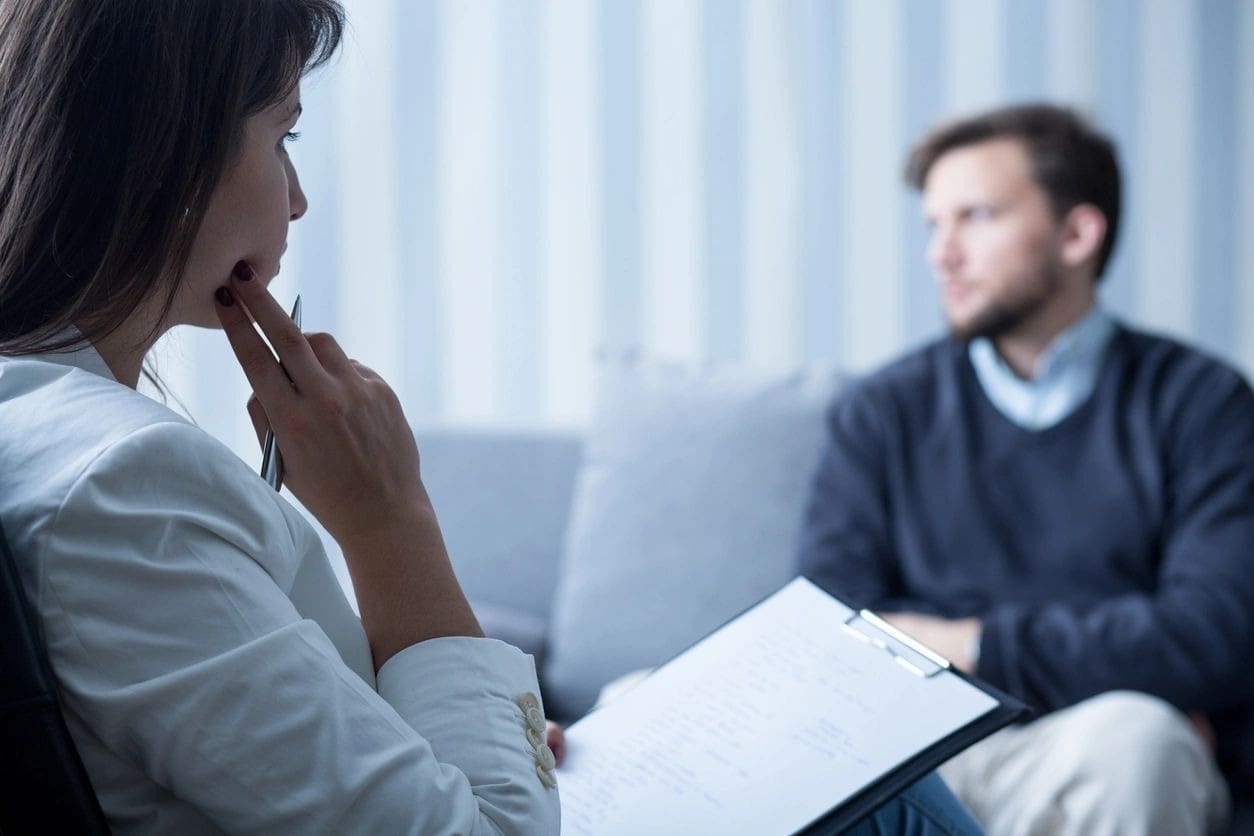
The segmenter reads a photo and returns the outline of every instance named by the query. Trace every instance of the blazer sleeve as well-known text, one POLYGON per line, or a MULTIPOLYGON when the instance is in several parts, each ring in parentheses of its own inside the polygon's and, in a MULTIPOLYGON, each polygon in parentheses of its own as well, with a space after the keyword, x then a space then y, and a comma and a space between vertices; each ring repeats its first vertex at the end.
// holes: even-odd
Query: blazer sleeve
POLYGON ((236 458, 193 426, 168 422, 143 428, 103 452, 78 478, 59 509, 41 551, 39 599, 50 655, 68 704, 108 748, 228 832, 445 833, 558 833, 558 797, 537 772, 537 752, 527 740, 526 696, 539 692, 531 659, 500 641, 466 638, 440 638, 406 648, 379 670, 377 691, 347 666, 322 628, 299 614, 286 593, 299 557, 279 499, 236 458))

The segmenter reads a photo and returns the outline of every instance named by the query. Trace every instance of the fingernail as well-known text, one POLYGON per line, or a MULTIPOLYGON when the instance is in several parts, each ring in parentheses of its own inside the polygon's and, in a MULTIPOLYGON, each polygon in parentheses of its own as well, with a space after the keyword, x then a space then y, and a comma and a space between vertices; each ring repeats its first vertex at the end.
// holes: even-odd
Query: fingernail
POLYGON ((237 263, 233 269, 234 276, 240 281, 249 281, 253 279, 255 275, 253 268, 245 261, 242 260, 237 263))
POLYGON ((218 303, 224 307, 231 307, 234 303, 234 299, 232 293, 227 287, 223 286, 218 288, 215 292, 215 296, 218 303))

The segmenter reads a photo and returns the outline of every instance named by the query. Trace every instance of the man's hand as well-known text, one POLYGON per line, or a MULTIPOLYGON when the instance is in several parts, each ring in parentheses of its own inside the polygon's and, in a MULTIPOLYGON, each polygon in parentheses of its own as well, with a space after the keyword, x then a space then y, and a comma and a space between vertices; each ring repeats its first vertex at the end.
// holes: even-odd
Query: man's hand
POLYGON ((977 647, 982 628, 980 620, 973 618, 953 620, 915 613, 884 613, 879 616, 895 627, 943 656, 959 669, 967 673, 974 673, 976 660, 973 651, 977 647))

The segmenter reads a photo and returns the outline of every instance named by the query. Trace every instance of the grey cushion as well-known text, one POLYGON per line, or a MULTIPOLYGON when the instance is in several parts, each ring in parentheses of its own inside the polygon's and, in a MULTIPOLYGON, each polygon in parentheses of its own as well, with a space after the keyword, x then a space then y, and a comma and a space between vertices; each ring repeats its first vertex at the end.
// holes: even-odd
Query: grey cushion
POLYGON ((559 552, 566 527, 582 439, 575 431, 433 427, 423 427, 414 431, 421 451, 423 477, 435 507, 456 574, 487 636, 504 640, 541 659, 556 579, 559 552))
POLYGON ((485 620, 544 625, 548 621, 556 580, 558 557, 567 523, 582 439, 573 432, 425 427, 414 430, 420 449, 423 478, 438 515, 453 566, 465 592, 485 620))
POLYGON ((729 370, 693 375, 671 367, 626 362, 607 364, 602 370, 596 409, 586 440, 554 606, 545 671, 546 704, 559 715, 574 718, 591 706, 601 686, 623 673, 661 663, 786 582, 793 574, 794 552, 803 504, 821 446, 823 411, 835 392, 838 376, 829 370, 768 376, 729 370))

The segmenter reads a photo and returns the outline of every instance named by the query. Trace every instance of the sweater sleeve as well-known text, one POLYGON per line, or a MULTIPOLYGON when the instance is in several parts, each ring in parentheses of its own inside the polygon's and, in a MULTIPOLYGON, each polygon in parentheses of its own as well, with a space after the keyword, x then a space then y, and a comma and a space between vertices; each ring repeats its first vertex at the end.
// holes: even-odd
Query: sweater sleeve
POLYGON ((935 612, 935 606, 921 600, 905 598, 892 542, 891 512, 886 464, 893 452, 886 443, 882 418, 872 393, 864 383, 836 400, 828 415, 828 437, 814 477, 804 515, 799 549, 798 572, 851 606, 893 611, 935 612))
POLYGON ((1047 710, 1065 707, 1098 693, 1118 689, 1132 689, 1156 695, 1185 710, 1216 712, 1254 699, 1254 679, 1248 669, 1254 657, 1254 396, 1238 374, 1214 366, 1160 399, 1180 405, 1162 419, 1160 450, 1144 452, 1162 458, 1164 512, 1157 588, 1150 594, 1126 594, 1096 603, 1003 604, 994 608, 985 619, 977 673, 980 677, 1047 710))
POLYGON ((107 450, 82 474, 62 504, 42 553, 40 603, 51 658, 68 705, 112 753, 227 832, 445 833, 482 834, 558 832, 558 797, 537 772, 525 704, 538 690, 531 659, 498 641, 453 637, 419 643, 394 656, 378 673, 378 692, 347 666, 324 631, 296 610, 285 592, 297 554, 276 497, 237 460, 190 426, 165 423, 140 430, 107 450))

